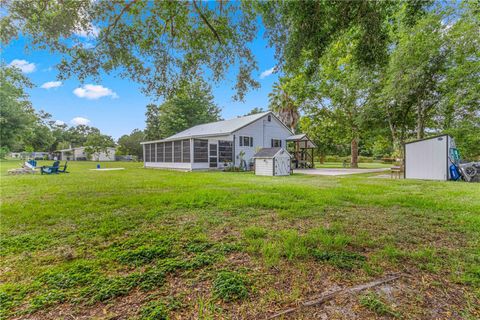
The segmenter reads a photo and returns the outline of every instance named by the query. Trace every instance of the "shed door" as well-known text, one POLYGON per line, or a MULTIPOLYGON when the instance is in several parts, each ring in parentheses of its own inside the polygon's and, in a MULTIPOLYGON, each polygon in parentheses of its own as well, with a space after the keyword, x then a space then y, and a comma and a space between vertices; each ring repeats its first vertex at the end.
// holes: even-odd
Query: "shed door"
POLYGON ((218 160, 217 145, 216 143, 212 143, 214 144, 209 144, 209 167, 213 168, 217 168, 218 164, 218 160))

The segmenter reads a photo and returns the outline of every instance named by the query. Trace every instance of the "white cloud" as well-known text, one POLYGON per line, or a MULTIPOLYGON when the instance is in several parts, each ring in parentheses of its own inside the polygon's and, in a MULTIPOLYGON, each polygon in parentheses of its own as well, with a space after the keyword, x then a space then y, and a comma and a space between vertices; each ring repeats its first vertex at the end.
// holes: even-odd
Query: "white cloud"
POLYGON ((99 85, 87 84, 82 87, 77 88, 73 90, 73 92, 77 97, 84 98, 91 100, 99 99, 99 98, 107 96, 111 96, 113 99, 118 98, 118 95, 110 89, 99 85))
POLYGON ((60 87, 62 84, 62 82, 60 81, 50 81, 41 85, 41 88, 45 89, 49 90, 48 89, 60 87))
POLYGON ((271 75, 276 71, 275 68, 276 67, 273 67, 269 69, 264 71, 260 74, 260 78, 263 79, 271 75))
POLYGON ((90 122, 90 120, 86 118, 80 117, 75 117, 70 121, 73 125, 77 126, 78 125, 88 125, 90 122))
POLYGON ((35 71, 36 69, 36 65, 33 63, 29 63, 28 61, 20 59, 14 59, 9 65, 9 66, 13 66, 18 68, 24 73, 31 73, 35 71))
POLYGON ((84 38, 96 38, 98 35, 100 30, 99 29, 99 28, 93 25, 90 25, 89 27, 85 29, 86 28, 80 27, 76 28, 75 32, 74 32, 76 36, 84 38))
POLYGON ((65 124, 65 122, 61 120, 55 120, 55 125, 60 126, 66 125, 65 124))

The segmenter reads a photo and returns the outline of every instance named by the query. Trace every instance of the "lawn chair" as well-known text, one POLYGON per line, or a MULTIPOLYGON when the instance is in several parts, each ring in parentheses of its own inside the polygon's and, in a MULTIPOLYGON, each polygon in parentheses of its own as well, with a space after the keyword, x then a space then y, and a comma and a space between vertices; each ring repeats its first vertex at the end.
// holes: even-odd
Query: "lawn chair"
POLYGON ((30 163, 26 162, 20 166, 22 167, 20 168, 12 169, 8 170, 8 174, 16 175, 27 174, 35 174, 35 169, 30 163))
POLYGON ((58 173, 60 162, 61 161, 54 161, 53 165, 51 166, 44 166, 40 167, 41 174, 58 174, 59 172, 58 173))
POLYGON ((60 173, 68 173, 67 168, 68 161, 66 161, 63 167, 63 169, 59 169, 57 170, 59 174, 60 173))

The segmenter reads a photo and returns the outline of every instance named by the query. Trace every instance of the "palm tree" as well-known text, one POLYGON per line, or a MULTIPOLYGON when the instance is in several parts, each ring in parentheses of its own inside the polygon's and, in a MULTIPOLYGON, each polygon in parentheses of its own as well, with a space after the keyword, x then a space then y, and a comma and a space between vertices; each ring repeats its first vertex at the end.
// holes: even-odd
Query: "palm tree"
POLYGON ((291 94, 286 81, 284 79, 280 79, 280 82, 273 85, 273 89, 271 93, 269 93, 269 108, 278 115, 279 119, 294 133, 300 117, 299 108, 292 94, 291 94))

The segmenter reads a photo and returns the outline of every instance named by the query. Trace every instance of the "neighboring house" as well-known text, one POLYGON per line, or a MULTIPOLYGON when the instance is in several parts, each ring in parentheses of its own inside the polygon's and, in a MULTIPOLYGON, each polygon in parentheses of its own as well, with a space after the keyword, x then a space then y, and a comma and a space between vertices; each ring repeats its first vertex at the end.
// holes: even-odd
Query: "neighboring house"
POLYGON ((78 147, 74 148, 64 149, 56 151, 59 160, 76 161, 84 161, 88 160, 99 161, 115 161, 115 148, 111 147, 107 148, 107 152, 101 152, 92 154, 91 160, 88 158, 88 154, 85 151, 86 147, 78 147))
POLYGON ((286 147, 287 141, 294 141, 289 139, 293 133, 271 112, 266 112, 233 119, 198 125, 161 140, 142 142, 144 153, 144 167, 181 169, 186 170, 221 168, 225 166, 240 166, 243 159, 247 165, 251 162, 254 154, 263 147, 286 147))

